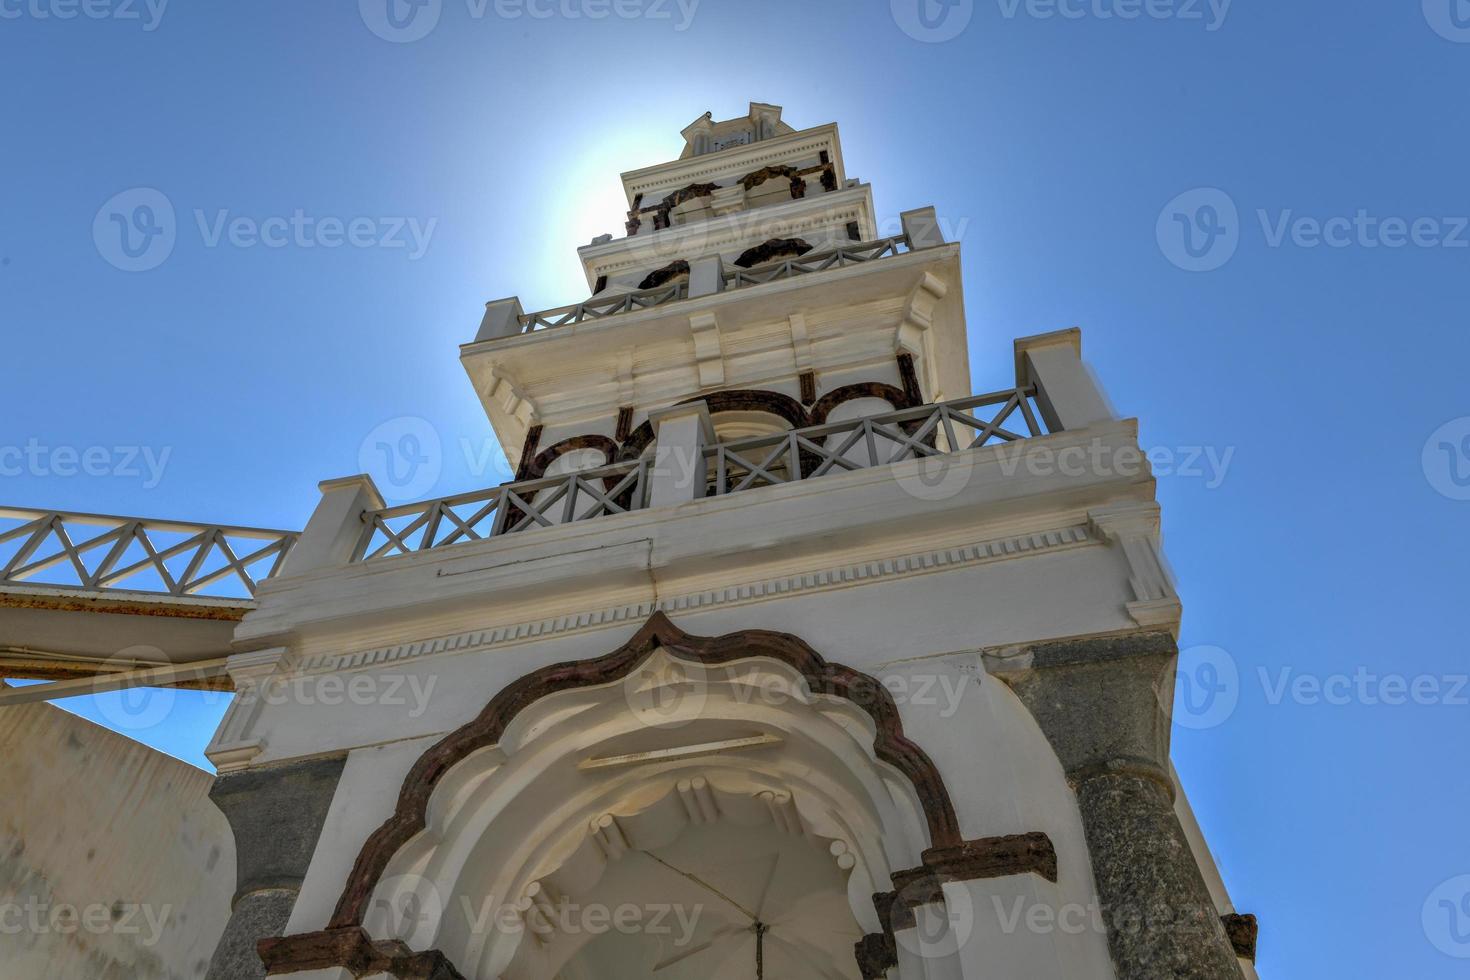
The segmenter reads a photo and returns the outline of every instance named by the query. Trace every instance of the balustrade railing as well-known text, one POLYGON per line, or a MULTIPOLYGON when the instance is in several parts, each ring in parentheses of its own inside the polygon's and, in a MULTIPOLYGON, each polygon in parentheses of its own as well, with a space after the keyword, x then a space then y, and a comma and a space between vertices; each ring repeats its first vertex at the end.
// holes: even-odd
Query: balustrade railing
POLYGON ((481 490, 365 513, 365 527, 354 560, 370 560, 519 532, 534 527, 577 522, 609 514, 638 510, 647 507, 651 458, 647 458, 481 490))
POLYGON ((1045 434, 1036 416, 1033 388, 1017 388, 982 395, 709 446, 703 451, 711 470, 710 495, 722 495, 762 486, 802 481, 832 473, 863 469, 922 457, 941 456, 958 451, 1045 434), (1025 433, 1005 427, 1017 418, 1025 433))
POLYGON ((762 284, 806 274, 901 254, 910 248, 909 238, 901 235, 864 243, 855 243, 744 269, 727 270, 725 274, 726 288, 733 289, 762 284))
MULTIPOLYGON (((702 450, 708 473, 707 497, 959 451, 1044 434, 1033 403, 1034 388, 1020 388, 710 446, 702 450)), ((648 508, 655 456, 651 452, 635 460, 364 513, 365 525, 353 561, 367 561, 516 533, 537 527, 571 523, 648 508)))
POLYGON ((687 279, 665 285, 632 292, 592 298, 581 303, 522 315, 520 321, 523 333, 601 318, 653 307, 687 298, 688 294, 687 279))
MULTIPOLYGON (((869 242, 848 244, 819 252, 768 263, 748 269, 730 269, 723 274, 723 286, 727 291, 902 254, 912 248, 908 236, 900 235, 869 242)), ((689 298, 688 280, 683 280, 649 289, 592 298, 580 303, 521 315, 519 319, 521 333, 526 333, 655 307, 689 298)))
POLYGON ((259 582, 277 573, 299 533, 289 531, 18 508, 0 507, 0 585, 50 586, 91 591, 144 593, 174 596, 206 595, 217 598, 252 598, 259 582))

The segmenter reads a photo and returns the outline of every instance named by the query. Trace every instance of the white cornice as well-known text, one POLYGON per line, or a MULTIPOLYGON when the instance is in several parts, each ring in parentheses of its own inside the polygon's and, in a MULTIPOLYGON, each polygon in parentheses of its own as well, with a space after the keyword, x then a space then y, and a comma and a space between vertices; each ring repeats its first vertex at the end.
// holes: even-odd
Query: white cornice
POLYGON ((468 652, 536 640, 562 634, 605 628, 629 621, 641 621, 659 610, 670 614, 733 604, 748 604, 799 593, 821 592, 1017 558, 1099 543, 1088 525, 1081 524, 999 538, 956 547, 912 553, 896 557, 826 567, 811 571, 745 582, 717 589, 683 593, 649 600, 521 622, 423 640, 343 653, 322 654, 305 659, 300 669, 306 673, 352 670, 436 655, 468 652))
POLYGON ((664 163, 623 173, 621 177, 629 207, 637 194, 675 184, 682 186, 735 170, 749 172, 769 163, 796 155, 807 155, 828 150, 840 181, 844 179, 837 124, 830 123, 738 147, 664 163))

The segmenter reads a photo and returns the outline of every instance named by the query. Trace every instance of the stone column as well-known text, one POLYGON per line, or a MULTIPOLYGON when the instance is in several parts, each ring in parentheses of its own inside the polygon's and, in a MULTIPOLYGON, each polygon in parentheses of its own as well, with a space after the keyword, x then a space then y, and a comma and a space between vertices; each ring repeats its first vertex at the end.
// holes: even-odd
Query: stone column
POLYGON ((1120 636, 1037 644, 998 665, 996 673, 1006 680, 1035 717, 1057 755, 1076 794, 1089 849, 1095 882, 1118 980, 1242 980, 1239 965, 1173 807, 1174 785, 1169 773, 1169 714, 1177 647, 1168 631, 1149 631, 1120 636))
POLYGON ((260 980, 266 973, 255 946, 261 938, 282 935, 309 865, 345 762, 344 756, 252 768, 219 776, 210 792, 211 799, 223 811, 233 829, 237 858, 237 884, 230 918, 210 964, 205 980, 260 980))

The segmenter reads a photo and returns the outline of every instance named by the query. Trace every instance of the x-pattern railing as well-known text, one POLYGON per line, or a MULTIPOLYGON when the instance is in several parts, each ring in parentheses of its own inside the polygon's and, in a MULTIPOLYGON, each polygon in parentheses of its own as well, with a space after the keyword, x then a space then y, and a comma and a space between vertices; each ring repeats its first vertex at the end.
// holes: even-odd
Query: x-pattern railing
MULTIPOLYGON (((901 254, 911 247, 907 237, 901 235, 864 243, 855 243, 766 264, 749 269, 733 269, 724 273, 725 289, 737 289, 901 254)), ((680 281, 649 289, 592 298, 581 303, 520 315, 522 334, 650 308, 689 298, 688 280, 680 281)))
POLYGON ((364 513, 365 528, 353 560, 360 561, 405 554, 523 531, 529 528, 575 522, 647 507, 651 458, 637 460, 527 481, 364 513))
POLYGON ((710 495, 721 495, 762 486, 794 482, 833 473, 863 469, 918 458, 944 455, 963 450, 1044 434, 1033 404, 1034 388, 1017 388, 941 403, 709 446, 704 455, 713 468, 710 495), (1016 418, 1025 428, 1024 434, 1007 427, 1016 418))
POLYGON ((259 582, 277 573, 288 551, 300 536, 296 532, 224 525, 185 523, 150 519, 16 508, 0 508, 0 585, 54 586, 92 591, 111 591, 186 596, 204 593, 216 598, 252 598, 259 582))
MULTIPOLYGON (((706 447, 703 452, 709 471, 708 495, 712 496, 937 455, 1044 434, 1033 404, 1034 388, 1019 388, 706 447)), ((654 457, 650 452, 640 459, 363 513, 364 528, 353 561, 365 561, 425 551, 464 542, 488 539, 533 528, 578 522, 648 508, 654 457)))
POLYGON ((524 333, 645 309, 686 298, 688 294, 687 279, 665 285, 638 291, 590 299, 581 303, 523 315, 519 318, 524 333))
POLYGON ((896 236, 874 241, 840 246, 833 249, 790 258, 747 269, 736 269, 725 272, 726 287, 732 289, 772 282, 778 280, 900 254, 910 247, 906 236, 896 236))

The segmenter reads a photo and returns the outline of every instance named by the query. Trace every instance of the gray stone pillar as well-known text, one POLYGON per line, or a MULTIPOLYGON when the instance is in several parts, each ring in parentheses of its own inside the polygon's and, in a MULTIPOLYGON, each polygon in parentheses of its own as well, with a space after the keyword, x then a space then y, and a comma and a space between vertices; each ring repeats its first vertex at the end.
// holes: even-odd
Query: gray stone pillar
POLYGON ((1243 974, 1173 808, 1174 787, 1169 774, 1169 706, 1178 647, 1168 632, 1142 632, 1122 636, 1037 644, 997 668, 1036 719, 1058 756, 1077 797, 1118 980, 1240 980, 1243 974))
POLYGON ((260 767, 219 775, 209 795, 223 812, 233 829, 237 858, 237 883, 230 920, 212 958, 205 980, 258 980, 266 974, 255 947, 258 939, 282 935, 316 846, 345 762, 345 756, 328 758, 260 767))

